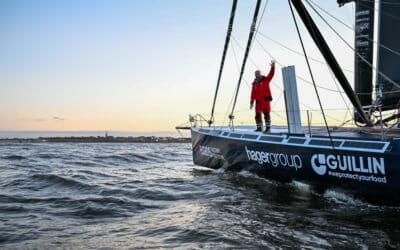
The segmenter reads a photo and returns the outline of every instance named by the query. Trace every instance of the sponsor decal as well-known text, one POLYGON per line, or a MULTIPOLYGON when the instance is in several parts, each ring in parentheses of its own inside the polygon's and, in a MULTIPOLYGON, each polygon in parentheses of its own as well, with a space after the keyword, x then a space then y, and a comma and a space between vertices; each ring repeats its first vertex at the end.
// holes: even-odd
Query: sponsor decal
POLYGON ((338 178, 343 178, 361 181, 373 182, 382 183, 387 183, 384 158, 356 156, 349 155, 315 154, 311 158, 311 164, 313 171, 319 175, 327 175, 332 176, 338 178))
POLYGON ((360 11, 356 12, 356 17, 369 15, 370 13, 370 11, 368 10, 362 10, 364 11, 360 11))
POLYGON ((219 148, 212 147, 199 145, 197 149, 199 154, 203 156, 205 156, 222 160, 225 160, 222 154, 221 153, 219 148))
POLYGON ((302 161, 300 155, 281 153, 276 153, 261 151, 253 150, 249 149, 246 145, 245 149, 248 159, 251 161, 257 162, 258 164, 263 165, 275 167, 288 167, 295 168, 295 170, 302 168, 302 161))

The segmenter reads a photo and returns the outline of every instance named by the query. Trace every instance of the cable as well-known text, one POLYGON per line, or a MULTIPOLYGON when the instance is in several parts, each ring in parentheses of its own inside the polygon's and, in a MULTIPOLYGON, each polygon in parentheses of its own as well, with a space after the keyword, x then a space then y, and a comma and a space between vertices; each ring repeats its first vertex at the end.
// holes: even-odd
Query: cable
POLYGON ((330 13, 324 9, 319 5, 314 2, 315 1, 310 0, 309 1, 319 9, 332 18, 338 22, 342 24, 349 29, 354 31, 354 27, 352 27, 330 13))
MULTIPOLYGON (((224 123, 226 123, 228 118, 228 114, 231 106, 232 105, 235 94, 235 92, 234 92, 229 103, 224 117, 225 117, 225 119, 224 123)), ((236 52, 234 46, 232 46, 232 50, 234 58, 234 60, 238 69, 239 71, 240 69, 240 68, 237 58, 236 52)), ((247 81, 246 82, 247 84, 247 81)))
MULTIPOLYGON (((340 91, 329 88, 322 86, 318 85, 317 84, 318 88, 328 91, 337 93, 338 92, 342 92, 340 91)), ((274 58, 272 54, 268 52, 268 50, 257 40, 259 39, 255 39, 256 41, 265 52, 272 58, 274 58)), ((296 75, 296 79, 297 78, 308 84, 313 85, 313 83, 298 75, 296 75)), ((281 66, 283 66, 284 65, 275 59, 276 63, 281 66)), ((344 93, 343 91, 342 93, 344 93)))
POLYGON ((214 97, 213 102, 211 113, 211 116, 208 122, 210 127, 213 122, 214 118, 214 113, 216 102, 217 97, 219 89, 221 78, 224 66, 226 56, 229 44, 232 31, 232 27, 234 22, 236 9, 237 5, 237 0, 233 0, 231 12, 231 16, 230 17, 226 36, 224 48, 221 61, 218 77, 217 84, 214 97))
MULTIPOLYGON (((400 18, 391 14, 390 14, 386 12, 381 11, 382 14, 392 18, 393 19, 397 21, 400 21, 400 18)), ((370 6, 364 5, 362 3, 362 1, 359 3, 364 6, 365 7, 369 8, 369 9, 377 12, 378 11, 374 8, 368 7, 370 6)), ((388 4, 387 2, 386 4, 388 4)), ((395 4, 394 2, 393 4, 395 4)))
POLYGON ((257 35, 257 30, 258 32, 259 28, 261 25, 266 9, 269 3, 269 0, 266 0, 266 2, 263 9, 261 16, 257 25, 255 36, 257 35))
POLYGON ((325 18, 309 3, 309 0, 306 0, 306 2, 314 11, 325 23, 346 45, 352 50, 355 52, 358 57, 362 60, 369 66, 385 79, 398 88, 400 88, 400 85, 394 81, 389 77, 383 73, 378 70, 367 60, 352 47, 336 30, 331 26, 329 22, 327 22, 325 18))
POLYGON ((307 65, 309 70, 310 76, 312 80, 317 98, 323 117, 326 129, 327 129, 327 132, 330 139, 331 145, 333 149, 335 148, 334 145, 327 121, 325 114, 319 94, 318 89, 315 83, 314 77, 309 60, 308 59, 307 54, 301 35, 297 22, 294 12, 292 7, 291 0, 288 0, 288 1, 290 8, 291 13, 295 24, 297 33, 301 44, 307 65))
MULTIPOLYGON (((235 36, 232 35, 232 39, 242 51, 246 51, 245 50, 240 44, 237 40, 235 36)), ((248 59, 251 63, 252 63, 254 67, 258 68, 258 66, 252 57, 249 54, 248 59)))
MULTIPOLYGON (((253 58, 249 55, 248 58, 253 65, 254 67, 259 69, 260 68, 259 65, 257 65, 253 58)), ((234 36, 232 36, 233 41, 234 41, 241 50, 245 50, 244 49, 238 42, 234 36)), ((280 86, 275 83, 277 82, 271 81, 272 84, 280 90, 283 90, 280 86)), ((257 38, 256 37, 255 40, 258 44, 259 42, 257 38)), ((269 54, 268 54, 271 58, 275 58, 273 57, 269 54)))
MULTIPOLYGON (((343 95, 343 93, 340 93, 340 95, 347 109, 346 110, 344 120, 344 122, 347 118, 347 117, 348 112, 351 116, 350 109, 350 108, 343 95)), ((335 84, 338 90, 340 89, 339 85, 336 80, 333 73, 329 67, 328 67, 331 77, 335 84)))
MULTIPOLYGON (((260 32, 257 33, 261 35, 261 36, 267 39, 284 48, 300 56, 304 57, 304 54, 291 48, 279 42, 264 34, 260 32)), ((318 63, 322 65, 327 65, 326 62, 320 60, 312 57, 309 57, 310 60, 318 63)), ((354 73, 354 71, 347 69, 344 68, 343 70, 348 72, 350 73, 354 73)), ((256 40, 258 40, 257 38, 256 40)))
MULTIPOLYGON (((310 3, 332 18, 346 27, 352 31, 354 31, 354 27, 352 27, 347 24, 343 21, 333 15, 327 11, 319 5, 313 1, 311 0, 309 0, 310 3)), ((400 56, 400 52, 397 51, 388 47, 381 43, 379 43, 376 41, 372 39, 368 38, 369 41, 379 45, 381 47, 398 56, 400 56)))

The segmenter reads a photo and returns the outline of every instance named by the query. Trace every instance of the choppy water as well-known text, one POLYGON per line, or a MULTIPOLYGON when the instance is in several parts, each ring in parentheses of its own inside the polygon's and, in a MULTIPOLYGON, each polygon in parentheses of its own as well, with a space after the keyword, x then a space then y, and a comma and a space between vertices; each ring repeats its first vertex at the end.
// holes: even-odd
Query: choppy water
POLYGON ((0 144, 0 248, 38 248, 42 249, 67 248, 183 248, 210 248, 214 249, 227 248, 252 249, 257 248, 369 248, 373 249, 388 248, 400 248, 400 208, 374 206, 351 198, 345 195, 331 191, 323 195, 315 194, 302 184, 280 184, 262 179, 246 172, 213 171, 192 165, 190 144, 44 144, 0 144))

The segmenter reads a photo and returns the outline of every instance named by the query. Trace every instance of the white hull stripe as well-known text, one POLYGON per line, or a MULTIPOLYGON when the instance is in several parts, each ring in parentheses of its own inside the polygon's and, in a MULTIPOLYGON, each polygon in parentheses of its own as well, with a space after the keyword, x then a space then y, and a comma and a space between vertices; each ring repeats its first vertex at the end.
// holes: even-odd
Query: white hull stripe
MULTIPOLYGON (((247 141, 280 145, 284 145, 300 147, 315 148, 332 149, 330 138, 322 138, 320 137, 316 138, 293 136, 285 136, 269 134, 262 134, 247 132, 232 132, 219 130, 200 128, 191 128, 196 132, 217 137, 234 140, 247 141)), ((358 151, 366 152, 383 153, 388 149, 390 142, 381 141, 377 142, 369 140, 343 139, 336 139, 332 139, 335 146, 335 150, 358 151)))

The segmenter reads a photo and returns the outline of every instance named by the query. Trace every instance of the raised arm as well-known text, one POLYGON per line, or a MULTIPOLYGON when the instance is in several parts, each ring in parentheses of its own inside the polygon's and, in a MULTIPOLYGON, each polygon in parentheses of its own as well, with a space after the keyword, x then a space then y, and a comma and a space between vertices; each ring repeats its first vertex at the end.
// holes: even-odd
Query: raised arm
POLYGON ((271 63, 271 68, 268 74, 265 78, 265 82, 268 82, 269 83, 272 79, 274 75, 275 71, 275 63, 273 60, 271 63))

